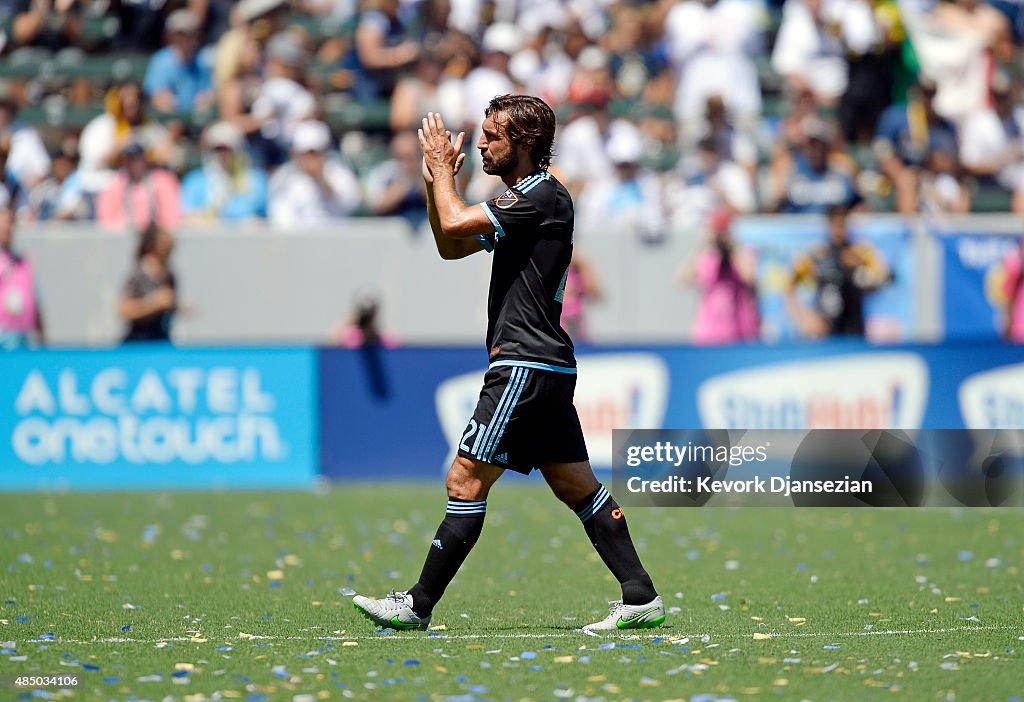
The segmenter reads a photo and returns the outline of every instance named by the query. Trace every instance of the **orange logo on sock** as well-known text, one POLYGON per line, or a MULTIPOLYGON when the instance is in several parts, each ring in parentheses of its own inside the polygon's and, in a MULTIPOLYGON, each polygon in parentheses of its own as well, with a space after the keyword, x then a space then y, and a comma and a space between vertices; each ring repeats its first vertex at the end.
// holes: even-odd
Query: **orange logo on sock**
POLYGON ((623 514, 623 512, 621 508, 616 508, 612 511, 611 515, 613 518, 617 520, 622 518, 623 514))

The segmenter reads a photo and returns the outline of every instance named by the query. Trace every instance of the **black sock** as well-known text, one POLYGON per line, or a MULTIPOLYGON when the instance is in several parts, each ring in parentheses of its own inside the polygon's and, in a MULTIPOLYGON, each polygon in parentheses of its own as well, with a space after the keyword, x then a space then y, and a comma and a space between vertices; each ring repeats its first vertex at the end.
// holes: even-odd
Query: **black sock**
POLYGON ((457 498, 449 498, 445 517, 439 526, 428 552, 419 580, 408 592, 413 598, 413 610, 420 617, 428 616, 461 566, 478 539, 483 527, 486 510, 486 500, 470 501, 457 498))
POLYGON ((652 581, 642 565, 630 537, 624 514, 604 486, 600 486, 597 490, 573 508, 583 525, 588 536, 601 558, 621 585, 623 603, 631 605, 647 604, 657 596, 652 581))

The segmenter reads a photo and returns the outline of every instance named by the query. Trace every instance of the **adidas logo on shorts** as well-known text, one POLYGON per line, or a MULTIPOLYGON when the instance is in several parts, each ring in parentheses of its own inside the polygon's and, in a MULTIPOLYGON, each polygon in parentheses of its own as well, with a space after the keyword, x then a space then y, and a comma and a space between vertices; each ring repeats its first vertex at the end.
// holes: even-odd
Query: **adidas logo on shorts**
POLYGON ((508 459, 508 452, 504 452, 499 454, 494 457, 494 463, 507 463, 508 459))

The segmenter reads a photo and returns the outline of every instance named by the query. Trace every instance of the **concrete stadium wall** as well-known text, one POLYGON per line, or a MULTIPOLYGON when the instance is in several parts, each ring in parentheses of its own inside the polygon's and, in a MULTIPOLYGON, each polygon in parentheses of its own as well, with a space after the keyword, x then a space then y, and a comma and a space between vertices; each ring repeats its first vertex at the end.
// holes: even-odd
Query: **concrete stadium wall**
MULTIPOLYGON (((178 316, 174 330, 175 341, 197 344, 238 343, 330 343, 333 329, 345 321, 359 295, 372 291, 383 299, 382 323, 406 344, 482 344, 486 321, 486 299, 491 257, 482 254, 455 263, 439 260, 428 230, 414 233, 402 219, 356 219, 302 232, 280 232, 258 224, 239 226, 210 225, 181 227, 174 265, 179 277, 181 300, 192 312, 178 316)), ((658 244, 644 243, 633 232, 577 230, 575 246, 595 264, 606 298, 590 306, 587 323, 594 343, 672 343, 686 340, 697 302, 696 292, 677 283, 678 266, 701 248, 702 232, 676 232, 658 244)), ((131 267, 135 241, 130 233, 104 231, 90 225, 22 225, 17 234, 17 245, 36 265, 50 344, 103 346, 118 343, 123 331, 116 311, 121 289, 131 267)), ((925 223, 918 222, 911 250, 917 266, 915 324, 910 337, 924 341, 940 334, 940 261, 935 238, 924 234, 925 223)), ((948 230, 1021 234, 1021 223, 1014 217, 971 217, 943 221, 948 230)))

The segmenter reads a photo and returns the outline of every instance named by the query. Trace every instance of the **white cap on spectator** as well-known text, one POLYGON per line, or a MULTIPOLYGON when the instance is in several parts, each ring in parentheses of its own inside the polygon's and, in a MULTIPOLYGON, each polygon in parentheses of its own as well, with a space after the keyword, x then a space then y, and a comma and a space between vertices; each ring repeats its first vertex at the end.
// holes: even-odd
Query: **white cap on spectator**
POLYGON ((238 4, 238 12, 242 19, 246 21, 251 21, 276 9, 287 3, 287 0, 242 0, 238 4))
POLYGON ((240 150, 244 140, 244 135, 240 128, 228 121, 219 121, 208 127, 204 135, 204 138, 207 148, 212 149, 220 147, 226 147, 234 151, 240 150))
POLYGON ((286 32, 279 32, 271 37, 267 44, 266 51, 268 58, 279 61, 291 67, 303 67, 308 61, 308 56, 305 50, 293 36, 286 32))
POLYGON ((577 65, 581 68, 587 70, 600 70, 608 67, 609 63, 609 59, 608 55, 604 50, 597 46, 587 46, 581 51, 577 60, 577 65))
POLYGON ((292 138, 292 151, 296 153, 304 153, 312 151, 323 152, 330 146, 330 131, 327 125, 318 121, 305 121, 296 126, 292 138))
POLYGON ((640 136, 632 130, 619 130, 614 133, 607 146, 607 155, 614 164, 632 164, 639 163, 643 154, 643 146, 640 136))
POLYGON ((486 52, 506 54, 510 56, 514 54, 521 48, 522 42, 520 30, 515 25, 505 22, 500 22, 489 26, 483 36, 481 48, 486 52))
POLYGON ((193 33, 198 31, 200 27, 200 22, 198 17, 192 11, 185 9, 180 9, 171 13, 167 18, 165 25, 166 31, 170 33, 193 33))

